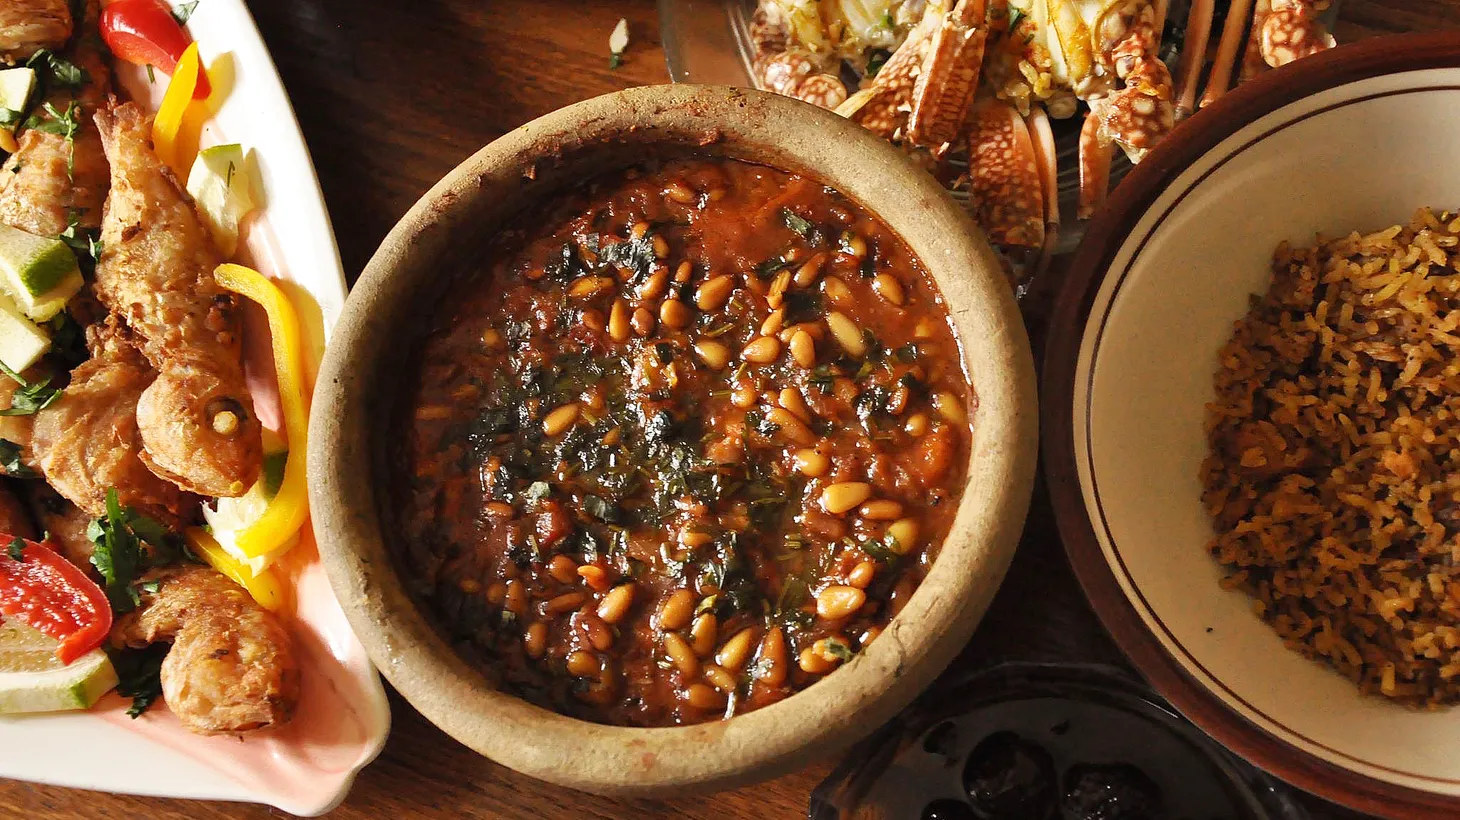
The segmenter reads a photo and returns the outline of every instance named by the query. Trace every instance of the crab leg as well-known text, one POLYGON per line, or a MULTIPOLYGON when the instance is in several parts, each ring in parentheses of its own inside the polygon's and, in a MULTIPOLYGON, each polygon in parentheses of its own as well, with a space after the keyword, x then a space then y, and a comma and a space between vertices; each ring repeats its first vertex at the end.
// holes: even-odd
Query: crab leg
POLYGON ((1306 56, 1334 47, 1335 40, 1318 19, 1319 4, 1310 0, 1277 0, 1263 22, 1258 34, 1259 50, 1267 66, 1278 67, 1306 56))
POLYGON ((1214 0, 1192 0, 1187 16, 1186 31, 1181 51, 1181 67, 1175 90, 1176 101, 1174 115, 1177 121, 1184 119, 1195 111, 1198 86, 1208 47, 1214 12, 1214 0))
POLYGON ((1000 246, 1040 249, 1044 248, 1046 233, 1046 183, 1040 171, 1035 146, 1024 120, 1015 108, 1005 102, 989 99, 980 102, 970 114, 966 130, 969 156, 969 208, 977 223, 983 227, 992 243, 1000 246))
POLYGON ((1239 84, 1250 79, 1268 68, 1261 49, 1261 33, 1265 23, 1273 8, 1270 0, 1254 0, 1252 17, 1238 79, 1239 84))
POLYGON ((977 86, 987 37, 985 0, 958 0, 935 30, 912 93, 912 108, 907 127, 907 140, 911 145, 930 148, 938 153, 957 138, 977 86))
POLYGON ((913 90, 932 42, 930 31, 940 18, 930 6, 927 14, 910 33, 902 45, 897 48, 878 72, 871 85, 856 92, 835 108, 835 112, 851 120, 884 139, 892 140, 900 134, 906 124, 912 101, 913 90))
POLYGON ((1212 103, 1228 90, 1239 50, 1244 42, 1243 36, 1254 0, 1232 0, 1207 84, 1199 104, 1202 108, 1212 103))
POLYGON ((1079 205, 1077 215, 1079 219, 1089 219, 1103 205, 1108 189, 1114 146, 1100 137, 1100 118, 1093 109, 1085 119, 1079 136, 1079 205))
POLYGON ((1054 137, 1047 114, 1042 107, 1034 107, 1024 120, 1030 134, 1036 163, 1042 183, 1042 191, 1045 208, 1045 239, 1032 275, 1038 276, 1045 268, 1052 257, 1060 222, 1057 153, 1054 137))

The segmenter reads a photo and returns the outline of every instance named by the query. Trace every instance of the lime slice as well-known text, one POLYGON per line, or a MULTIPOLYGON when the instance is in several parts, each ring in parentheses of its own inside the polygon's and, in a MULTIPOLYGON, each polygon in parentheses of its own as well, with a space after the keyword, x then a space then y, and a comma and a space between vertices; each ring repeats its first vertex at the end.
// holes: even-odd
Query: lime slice
POLYGON ((24 372, 50 348, 50 339, 48 333, 25 317, 12 299, 0 291, 0 361, 17 373, 24 372))
POLYGON ((242 146, 235 143, 213 146, 200 151, 190 171, 186 188, 197 204, 225 258, 232 258, 237 249, 240 223, 255 206, 251 189, 249 165, 242 146))
POLYGON ((73 252, 62 240, 37 236, 12 227, 0 225, 0 286, 30 319, 39 322, 46 321, 55 316, 81 287, 82 278, 73 252))
POLYGON ((40 712, 85 709, 117 685, 117 675, 104 651, 94 650, 64 666, 55 656, 57 641, 20 622, 8 620, 0 623, 0 713, 40 712))

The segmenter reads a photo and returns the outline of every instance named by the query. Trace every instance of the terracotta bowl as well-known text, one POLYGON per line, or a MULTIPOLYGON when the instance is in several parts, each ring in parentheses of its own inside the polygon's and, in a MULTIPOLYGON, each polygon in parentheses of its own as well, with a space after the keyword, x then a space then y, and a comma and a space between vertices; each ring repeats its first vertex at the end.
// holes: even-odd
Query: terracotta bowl
POLYGON ((1200 500, 1199 466, 1207 451, 1203 424, 1219 350, 1248 308, 1248 295, 1267 291, 1272 251, 1281 240, 1310 246, 1317 232, 1329 237, 1407 222, 1417 206, 1460 207, 1460 36, 1450 34, 1377 39, 1303 60, 1238 89, 1184 124, 1124 182, 1082 243, 1058 302, 1045 371, 1046 460, 1062 536, 1081 581, 1108 629, 1159 691, 1205 730, 1261 767, 1315 793, 1371 812, 1405 818, 1460 816, 1460 708, 1425 712, 1362 694, 1345 677, 1290 650, 1254 613, 1248 595, 1218 586, 1222 572, 1204 548, 1214 532, 1200 500))
POLYGON ((1017 307, 986 242, 948 195, 897 151, 848 122, 820 109, 770 94, 720 87, 665 86, 634 89, 585 101, 536 120, 482 149, 431 189, 391 232, 362 274, 333 333, 318 382, 311 435, 310 482, 315 530, 332 584, 362 641, 386 678, 425 716, 456 739, 501 764, 545 780, 593 792, 642 795, 725 787, 781 773, 841 749, 886 721, 937 675, 969 638, 1006 571, 1028 507, 1037 446, 1035 393, 1031 356, 1017 307), (880 217, 903 238, 939 283, 954 318, 978 399, 966 490, 949 537, 920 588, 879 640, 842 669, 785 701, 729 720, 681 728, 619 728, 564 717, 493 689, 443 641, 404 591, 387 546, 396 536, 383 525, 380 510, 390 478, 385 429, 420 327, 419 317, 434 310, 447 273, 489 233, 534 201, 596 174, 654 157, 687 152, 736 157, 811 176, 835 187, 880 217))

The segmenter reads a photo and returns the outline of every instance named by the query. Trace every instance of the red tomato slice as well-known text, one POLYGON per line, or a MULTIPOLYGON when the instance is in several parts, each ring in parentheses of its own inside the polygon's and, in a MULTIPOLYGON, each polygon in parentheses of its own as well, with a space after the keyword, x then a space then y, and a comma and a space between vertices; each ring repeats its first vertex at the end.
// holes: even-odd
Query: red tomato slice
POLYGON ((7 546, 17 539, 12 536, 0 533, 0 614, 16 617, 45 634, 61 642, 56 652, 57 659, 67 664, 100 645, 109 633, 112 623, 112 612, 104 591, 82 571, 47 546, 24 540, 20 561, 11 556, 7 546))
MULTIPOLYGON (((151 65, 170 77, 174 73, 178 59, 190 43, 188 36, 172 15, 171 9, 161 0, 116 0, 102 9, 99 25, 103 39, 114 54, 120 59, 136 65, 151 65)), ((194 94, 194 99, 205 99, 211 91, 205 74, 201 73, 194 94)))

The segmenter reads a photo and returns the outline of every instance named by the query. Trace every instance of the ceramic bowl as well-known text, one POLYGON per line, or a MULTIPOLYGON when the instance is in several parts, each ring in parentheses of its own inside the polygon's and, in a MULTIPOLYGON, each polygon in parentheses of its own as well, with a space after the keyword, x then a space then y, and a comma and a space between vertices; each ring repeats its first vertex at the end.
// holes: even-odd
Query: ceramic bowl
POLYGON ((848 745, 893 715, 941 670, 970 636, 1010 563, 1029 500, 1037 442, 1032 360, 1015 302, 988 245, 946 193, 899 152, 835 115, 782 97, 721 87, 664 86, 634 89, 582 102, 527 124, 479 151, 434 187, 391 232, 361 276, 338 322, 319 378, 311 437, 311 499, 321 551, 335 589, 361 639, 386 678, 426 717, 477 752, 521 772, 567 786, 601 793, 650 794, 721 787, 777 774, 848 745), (403 589, 386 545, 397 537, 383 525, 380 509, 390 477, 386 423, 423 314, 434 309, 445 276, 479 240, 532 202, 601 172, 684 151, 737 157, 808 175, 838 189, 881 218, 903 238, 938 282, 956 323, 979 402, 968 469, 969 481, 951 533, 921 587, 879 640, 843 669, 783 702, 725 721, 686 727, 645 729, 604 726, 564 717, 493 689, 438 636, 403 589))
POLYGON ((1317 232, 1329 236, 1406 222, 1419 205, 1460 206, 1460 41, 1453 34, 1387 38, 1344 47, 1273 72, 1225 97, 1178 128, 1122 185, 1079 249, 1052 320, 1044 386, 1047 463, 1062 535, 1085 590, 1119 643, 1162 694, 1211 734, 1263 767, 1306 789, 1371 812, 1406 818, 1460 815, 1460 709, 1423 712, 1360 693, 1346 678, 1291 651, 1254 613, 1248 595, 1219 588, 1220 569, 1203 548, 1214 532, 1200 501, 1199 465, 1206 452, 1203 423, 1219 349, 1247 309, 1249 295, 1267 290, 1272 252, 1281 240, 1311 245, 1317 232))

